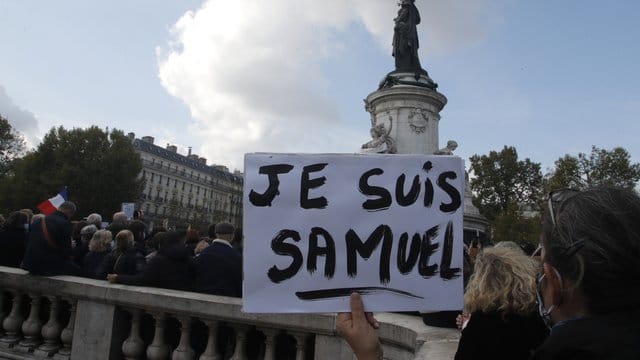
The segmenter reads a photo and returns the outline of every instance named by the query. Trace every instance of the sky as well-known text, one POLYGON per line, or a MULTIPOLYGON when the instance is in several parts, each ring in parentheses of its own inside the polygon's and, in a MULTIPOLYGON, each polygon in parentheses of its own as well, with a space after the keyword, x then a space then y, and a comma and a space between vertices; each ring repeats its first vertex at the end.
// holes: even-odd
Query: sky
MULTIPOLYGON (((213 163, 241 170, 244 152, 356 152, 369 138, 370 119, 361 100, 377 89, 377 84, 394 66, 391 50, 393 23, 398 8, 396 0, 253 0, 233 1, 211 0, 59 1, 0 0, 0 110, 33 148, 52 126, 85 127, 92 125, 155 137, 157 145, 175 144, 184 155, 189 147, 213 163)), ((639 2, 634 0, 591 1, 443 0, 415 0, 424 21, 419 26, 421 62, 449 101, 441 114, 439 133, 442 146, 451 138, 460 144, 455 153, 464 158, 515 145, 520 157, 542 163, 545 173, 561 155, 588 152, 592 145, 609 149, 620 145, 628 150, 635 162, 640 161, 640 51, 639 2)))

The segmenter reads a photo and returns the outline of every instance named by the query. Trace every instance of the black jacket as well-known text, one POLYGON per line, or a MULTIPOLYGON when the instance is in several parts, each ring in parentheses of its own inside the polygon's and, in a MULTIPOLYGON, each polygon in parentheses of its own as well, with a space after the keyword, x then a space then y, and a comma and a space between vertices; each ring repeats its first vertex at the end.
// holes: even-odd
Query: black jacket
POLYGON ((131 275, 139 274, 144 268, 146 264, 144 257, 132 248, 124 253, 118 253, 114 251, 105 256, 100 268, 97 273, 97 276, 101 279, 106 279, 106 274, 131 275))
POLYGON ((101 277, 101 266, 105 258, 108 254, 108 251, 99 252, 89 251, 84 257, 83 261, 82 272, 82 276, 89 278, 100 279, 104 281, 105 277, 101 277))
POLYGON ((161 249, 149 262, 143 271, 136 275, 118 275, 116 282, 121 284, 145 286, 189 291, 193 290, 196 270, 195 265, 186 248, 182 244, 169 246, 161 249))
POLYGON ((477 311, 473 313, 467 325, 463 331, 459 343, 457 352, 454 360, 480 359, 495 360, 525 360, 529 359, 534 350, 542 343, 548 334, 548 330, 538 315, 534 313, 528 316, 512 314, 504 316, 502 312, 494 311, 485 313, 477 311))
POLYGON ((205 248, 195 260, 197 265, 196 291, 216 295, 236 297, 242 297, 242 259, 240 253, 231 247, 225 244, 214 241, 209 247, 205 248))
POLYGON ((0 266, 20 267, 25 251, 27 240, 27 234, 24 229, 8 228, 0 231, 0 266))
POLYGON ((38 220, 30 226, 30 232, 24 257, 22 267, 26 270, 33 274, 50 276, 57 275, 79 275, 80 270, 78 266, 71 261, 71 237, 72 227, 70 221, 62 212, 57 211, 52 214, 48 215, 44 219, 52 244, 48 243, 43 232, 42 225, 42 220, 38 220))
POLYGON ((632 312, 625 312, 595 316, 573 320, 557 325, 553 328, 549 337, 539 348, 533 356, 533 360, 625 360, 640 359, 640 309, 632 312))

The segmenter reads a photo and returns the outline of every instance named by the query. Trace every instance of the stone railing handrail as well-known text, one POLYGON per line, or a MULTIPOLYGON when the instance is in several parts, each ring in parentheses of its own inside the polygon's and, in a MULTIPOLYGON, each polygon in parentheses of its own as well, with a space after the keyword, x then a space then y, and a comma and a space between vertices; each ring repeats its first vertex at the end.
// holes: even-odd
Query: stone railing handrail
MULTIPOLYGON (((64 299, 84 300, 92 303, 114 305, 126 310, 139 309, 148 313, 164 313, 176 317, 184 316, 203 320, 207 319, 262 328, 283 329, 292 333, 306 333, 335 338, 337 334, 335 326, 335 314, 248 314, 242 312, 242 303, 240 299, 164 289, 110 284, 105 281, 69 276, 43 277, 30 275, 23 269, 0 267, 0 291, 17 290, 24 294, 39 294, 43 296, 54 296, 64 299)), ((377 314, 380 324, 379 335, 386 351, 391 359, 410 358, 406 355, 423 353, 425 344, 437 344, 457 342, 458 332, 431 328, 423 325, 419 318, 397 314, 377 314)), ((342 355, 334 357, 338 359, 348 359, 345 343, 340 341, 339 351, 342 355)))

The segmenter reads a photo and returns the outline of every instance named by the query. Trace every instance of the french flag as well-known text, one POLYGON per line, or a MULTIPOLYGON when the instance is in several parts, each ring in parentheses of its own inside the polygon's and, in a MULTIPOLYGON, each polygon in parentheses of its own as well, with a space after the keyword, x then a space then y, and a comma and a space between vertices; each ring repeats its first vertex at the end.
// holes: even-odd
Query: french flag
POLYGON ((57 195, 44 201, 37 205, 37 207, 43 215, 48 215, 56 211, 61 204, 68 199, 67 187, 63 188, 57 195))

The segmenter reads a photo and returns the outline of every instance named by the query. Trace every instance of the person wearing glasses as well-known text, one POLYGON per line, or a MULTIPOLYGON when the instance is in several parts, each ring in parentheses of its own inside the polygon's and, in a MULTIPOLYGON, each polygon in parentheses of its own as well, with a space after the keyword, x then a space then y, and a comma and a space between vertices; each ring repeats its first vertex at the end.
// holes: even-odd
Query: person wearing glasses
MULTIPOLYGON (((535 360, 572 359, 640 359, 640 197, 634 191, 603 187, 582 191, 564 190, 550 193, 548 199, 548 207, 544 215, 541 239, 541 268, 537 283, 538 306, 541 317, 551 329, 550 335, 531 357, 535 360)), ((360 296, 353 293, 350 300, 351 312, 338 314, 335 325, 360 360, 381 358, 382 350, 373 326, 369 325, 360 296)))

